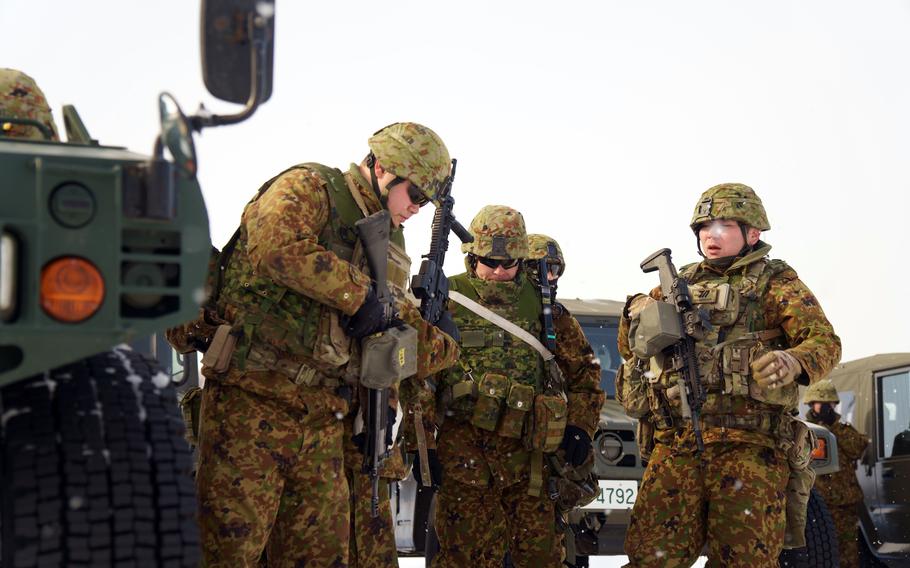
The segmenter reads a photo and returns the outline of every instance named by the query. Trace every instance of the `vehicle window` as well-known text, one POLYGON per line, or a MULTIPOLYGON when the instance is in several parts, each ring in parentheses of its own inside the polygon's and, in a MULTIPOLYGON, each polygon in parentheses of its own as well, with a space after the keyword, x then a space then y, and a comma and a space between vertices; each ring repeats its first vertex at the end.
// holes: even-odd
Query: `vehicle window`
POLYGON ((618 323, 611 321, 580 321, 584 332, 601 366, 602 371, 601 378, 601 387, 609 398, 615 398, 615 375, 622 362, 617 346, 618 323))
POLYGON ((879 384, 879 425, 882 442, 882 457, 886 458, 901 455, 910 455, 910 370, 904 370, 896 373, 892 372, 878 376, 879 384))

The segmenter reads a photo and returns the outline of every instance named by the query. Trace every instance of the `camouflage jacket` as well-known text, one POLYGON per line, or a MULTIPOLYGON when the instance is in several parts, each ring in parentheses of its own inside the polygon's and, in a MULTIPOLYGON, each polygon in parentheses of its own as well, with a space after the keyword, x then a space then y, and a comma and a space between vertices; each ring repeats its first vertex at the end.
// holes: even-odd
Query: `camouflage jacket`
POLYGON ((606 397, 600 386, 601 368, 578 320, 562 305, 557 303, 553 313, 554 328, 557 336, 556 355, 557 361, 566 379, 568 404, 568 423, 583 429, 593 437, 599 423, 600 413, 606 397))
MULTIPOLYGON (((737 260, 725 270, 716 269, 705 262, 684 268, 679 272, 686 275, 690 285, 706 282, 730 281, 734 283, 745 277, 756 264, 769 262, 776 267, 766 285, 762 296, 743 305, 746 311, 754 301, 759 315, 749 331, 768 330, 780 330, 780 337, 769 344, 770 349, 785 349, 799 361, 804 373, 796 380, 806 385, 822 378, 839 362, 841 351, 840 341, 813 294, 799 279, 795 271, 779 261, 768 261, 766 257, 771 247, 760 241, 753 252, 737 260)), ((707 415, 738 417, 737 420, 763 420, 762 425, 754 428, 739 428, 729 425, 703 427, 704 442, 738 441, 770 446, 776 445, 775 437, 762 429, 775 427, 770 421, 769 415, 785 413, 786 408, 757 401, 748 396, 712 395, 709 389, 708 400, 702 410, 703 421, 707 415)), ((646 374, 623 373, 623 384, 616 386, 623 391, 617 396, 629 405, 635 396, 648 391, 646 374)), ((633 357, 629 344, 630 320, 625 309, 618 331, 619 354, 631 361, 633 357)), ((657 440, 668 442, 673 439, 673 431, 657 432, 657 440)), ((661 299, 661 292, 659 286, 649 293, 655 299, 661 299)), ((699 361, 699 367, 709 367, 717 363, 699 361)))
POLYGON ((835 435, 837 443, 839 471, 831 474, 818 476, 815 481, 815 486, 821 494, 827 504, 831 506, 848 505, 863 501, 863 494, 857 480, 855 470, 857 461, 862 455, 869 443, 869 438, 858 432, 852 425, 840 422, 840 415, 836 416, 834 423, 830 426, 821 422, 811 410, 806 417, 808 421, 825 426, 835 435))
MULTIPOLYGON (((245 255, 233 255, 231 262, 248 262, 255 274, 346 315, 353 315, 363 302, 370 287, 370 279, 362 267, 342 259, 319 243, 319 237, 334 216, 328 194, 328 182, 312 169, 290 169, 278 177, 260 197, 246 206, 241 221, 242 232, 236 249, 245 251, 245 255)), ((203 367, 205 378, 236 385, 261 396, 278 399, 294 407, 302 407, 311 412, 346 413, 349 405, 330 388, 298 386, 281 374, 267 371, 245 370, 233 367, 220 376, 203 367)), ((456 342, 420 317, 419 311, 410 302, 400 301, 396 305, 400 318, 418 330, 418 376, 412 379, 422 384, 424 378, 453 364, 457 359, 459 351, 456 342)), ((343 175, 352 194, 371 213, 379 211, 382 206, 355 164, 343 175)), ((238 316, 229 309, 221 315, 231 323, 238 316)), ((225 287, 230 286, 231 269, 225 275, 225 287)), ((424 388, 407 389, 408 393, 418 392, 424 388)))

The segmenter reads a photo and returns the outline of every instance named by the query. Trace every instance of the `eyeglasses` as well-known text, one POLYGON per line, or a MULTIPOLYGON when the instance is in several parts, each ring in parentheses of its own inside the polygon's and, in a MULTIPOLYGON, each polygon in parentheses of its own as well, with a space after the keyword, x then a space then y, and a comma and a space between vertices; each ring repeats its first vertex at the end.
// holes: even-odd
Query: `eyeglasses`
POLYGON ((419 207, 423 206, 429 202, 429 198, 418 188, 412 184, 408 187, 408 196, 411 202, 419 207))
POLYGON ((494 259, 483 257, 477 257, 477 261, 490 268, 495 269, 500 266, 504 269, 508 270, 517 266, 520 260, 516 259, 503 260, 499 259, 494 259))

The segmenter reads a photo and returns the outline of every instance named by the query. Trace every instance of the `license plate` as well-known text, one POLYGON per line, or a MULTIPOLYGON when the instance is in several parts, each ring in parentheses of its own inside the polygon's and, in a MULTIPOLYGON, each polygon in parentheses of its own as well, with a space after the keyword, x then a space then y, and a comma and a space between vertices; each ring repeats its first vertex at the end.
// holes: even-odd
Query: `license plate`
POLYGON ((638 489, 638 482, 634 480, 599 480, 599 484, 600 492, 596 499, 583 508, 588 510, 621 509, 631 509, 637 497, 638 489))

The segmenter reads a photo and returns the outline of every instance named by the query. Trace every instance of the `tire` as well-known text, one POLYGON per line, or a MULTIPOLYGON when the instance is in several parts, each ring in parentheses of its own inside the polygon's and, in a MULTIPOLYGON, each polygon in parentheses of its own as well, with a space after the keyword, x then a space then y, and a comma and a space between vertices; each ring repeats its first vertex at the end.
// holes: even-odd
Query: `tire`
POLYGON ((0 393, 3 420, 0 429, 0 460, 2 567, 149 566, 197 566, 199 559, 199 532, 194 520, 195 504, 189 447, 183 437, 184 428, 171 379, 159 371, 156 364, 123 347, 3 387, 0 393))
POLYGON ((779 566, 789 568, 839 568, 838 545, 834 524, 822 497, 816 490, 812 488, 807 509, 807 519, 805 533, 807 547, 783 550, 779 558, 779 566))

